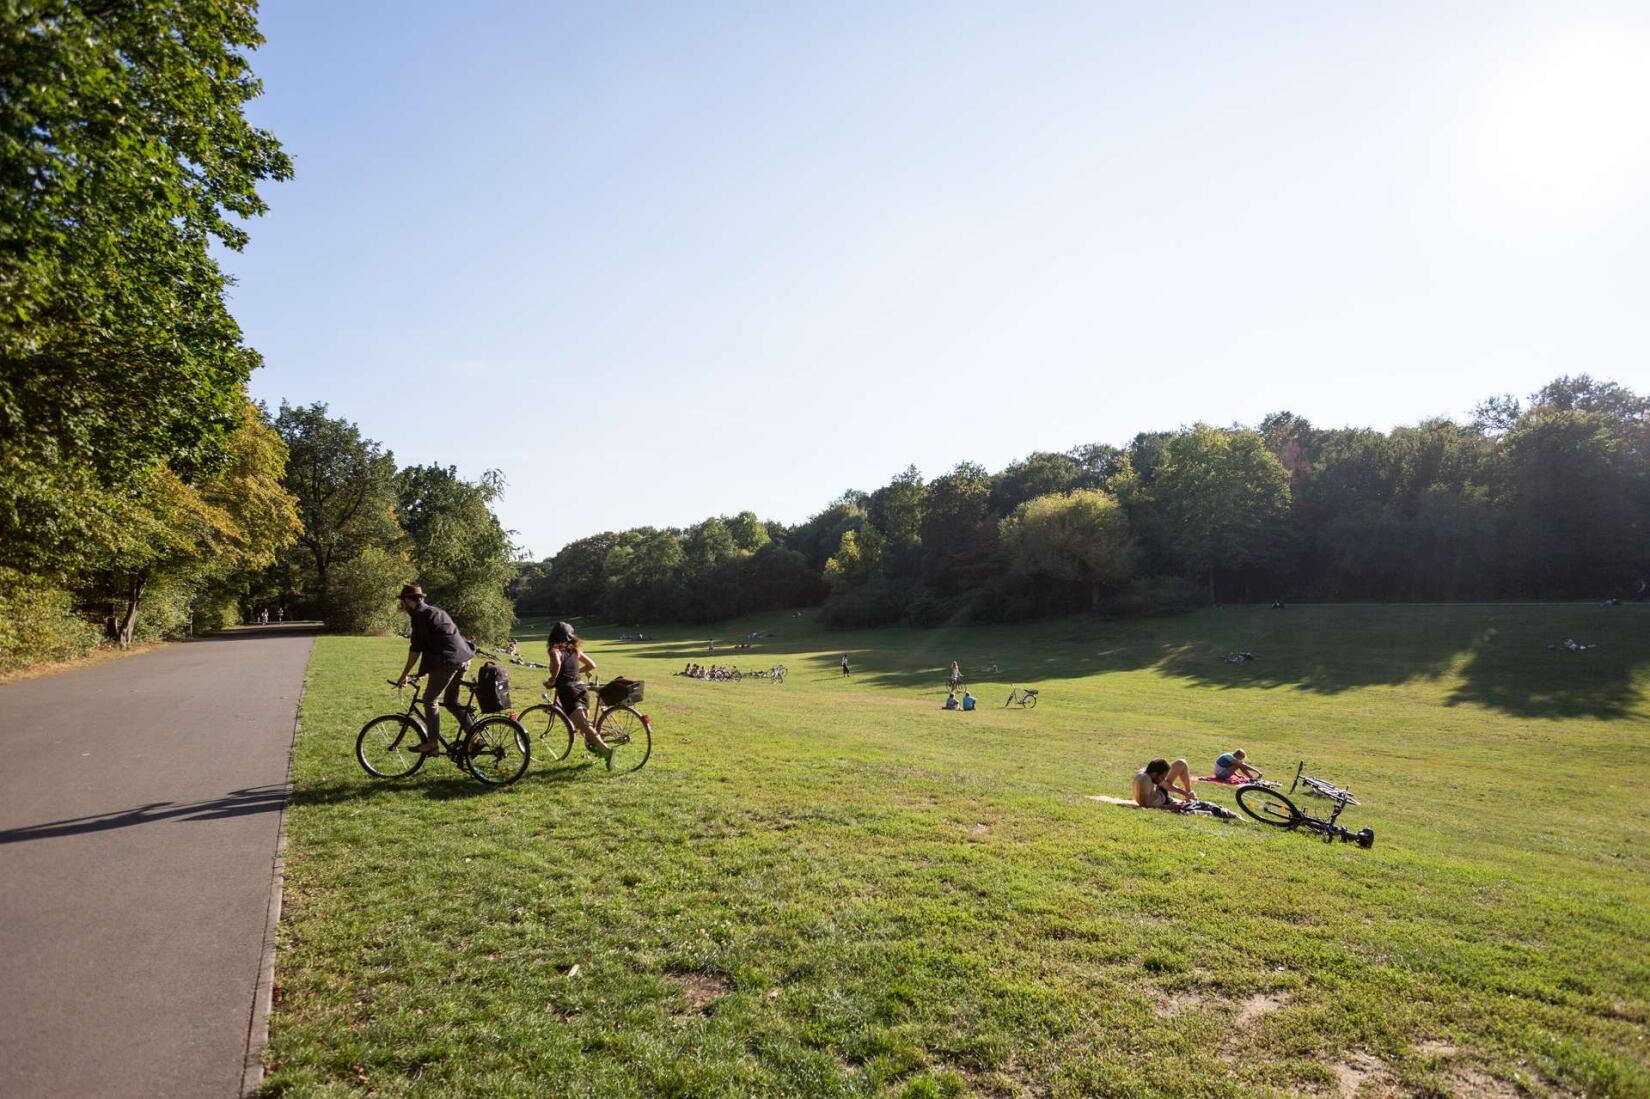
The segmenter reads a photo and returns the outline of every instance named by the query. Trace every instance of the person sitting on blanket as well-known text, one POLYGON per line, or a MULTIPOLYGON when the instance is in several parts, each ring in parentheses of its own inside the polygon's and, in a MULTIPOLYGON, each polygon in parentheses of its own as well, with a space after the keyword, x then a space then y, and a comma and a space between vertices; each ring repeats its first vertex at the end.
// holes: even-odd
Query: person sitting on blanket
POLYGON ((1246 751, 1240 748, 1219 756, 1215 763, 1214 779, 1221 782, 1230 782, 1235 772, 1240 772, 1250 780, 1258 780, 1263 776, 1261 771, 1246 764, 1246 751))
POLYGON ((1177 810, 1181 807, 1173 799, 1177 795, 1189 803, 1195 799, 1191 792, 1191 779, 1187 762, 1183 758, 1172 762, 1159 758, 1151 761, 1133 777, 1133 792, 1136 803, 1143 807, 1177 810), (1180 779, 1180 785, 1175 784, 1176 778, 1180 779))

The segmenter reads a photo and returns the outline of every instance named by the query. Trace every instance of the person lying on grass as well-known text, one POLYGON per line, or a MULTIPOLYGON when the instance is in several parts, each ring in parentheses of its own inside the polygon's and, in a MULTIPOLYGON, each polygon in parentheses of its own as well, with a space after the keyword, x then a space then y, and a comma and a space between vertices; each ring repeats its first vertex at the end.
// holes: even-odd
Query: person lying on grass
POLYGON ((1172 763, 1160 758, 1151 761, 1133 777, 1133 792, 1136 803, 1143 807, 1177 810, 1181 807, 1173 798, 1180 797, 1187 803, 1196 800, 1191 792, 1191 778, 1187 762, 1181 758, 1172 763), (1180 785, 1175 784, 1176 778, 1180 779, 1180 785))
POLYGON ((1214 778, 1221 782, 1230 782, 1235 772, 1240 772, 1250 780, 1258 780, 1263 776, 1261 771, 1246 764, 1246 751, 1240 748, 1220 755, 1215 762, 1214 778))

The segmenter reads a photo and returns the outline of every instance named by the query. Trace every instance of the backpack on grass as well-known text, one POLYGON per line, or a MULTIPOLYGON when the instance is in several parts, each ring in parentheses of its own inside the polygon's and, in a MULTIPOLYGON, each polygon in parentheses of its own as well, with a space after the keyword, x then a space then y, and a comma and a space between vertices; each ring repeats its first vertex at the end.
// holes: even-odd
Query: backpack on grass
POLYGON ((481 668, 476 679, 475 697, 482 711, 489 713, 501 712, 510 709, 510 685, 507 670, 489 660, 481 668))

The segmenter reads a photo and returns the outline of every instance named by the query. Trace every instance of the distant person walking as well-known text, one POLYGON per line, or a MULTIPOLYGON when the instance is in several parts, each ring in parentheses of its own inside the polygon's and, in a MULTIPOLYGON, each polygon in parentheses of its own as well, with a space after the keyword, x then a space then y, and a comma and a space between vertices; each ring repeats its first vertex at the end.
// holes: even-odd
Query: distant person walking
POLYGON ((458 699, 463 674, 476 650, 461 634, 453 620, 445 611, 426 602, 424 592, 418 584, 407 584, 401 590, 397 601, 411 622, 409 654, 396 686, 404 688, 415 663, 419 663, 419 674, 426 677, 423 699, 426 739, 412 750, 425 754, 433 754, 439 751, 438 733, 442 706, 459 715, 458 699))
POLYGON ((284 622, 284 607, 278 606, 276 612, 277 623, 284 622))
POLYGON ((848 654, 843 654, 840 661, 841 673, 843 677, 847 677, 851 675, 848 654))

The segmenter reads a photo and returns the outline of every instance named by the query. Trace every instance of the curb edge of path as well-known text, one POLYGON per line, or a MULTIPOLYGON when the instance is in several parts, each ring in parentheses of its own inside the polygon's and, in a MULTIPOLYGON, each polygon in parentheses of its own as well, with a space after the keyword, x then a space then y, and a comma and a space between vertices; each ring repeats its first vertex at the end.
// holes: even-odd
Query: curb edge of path
POLYGON ((255 1095, 266 1073, 262 1058, 269 1040, 269 1018, 273 1007, 278 929, 281 918, 284 889, 284 858, 287 841, 286 820, 292 789, 293 762, 301 719, 301 710, 308 683, 308 657, 295 708, 292 737, 288 747, 283 803, 279 816, 275 848, 273 856, 271 885, 263 937, 262 952, 249 1018, 240 1093, 243 1099, 255 1095))

